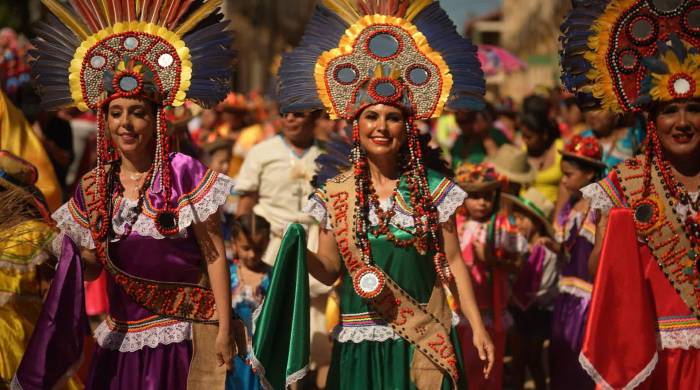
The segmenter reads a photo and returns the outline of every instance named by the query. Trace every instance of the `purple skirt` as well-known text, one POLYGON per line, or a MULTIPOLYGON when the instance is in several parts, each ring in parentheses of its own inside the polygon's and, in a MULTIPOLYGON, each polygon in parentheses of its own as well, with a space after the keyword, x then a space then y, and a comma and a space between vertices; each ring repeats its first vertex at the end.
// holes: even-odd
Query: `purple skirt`
POLYGON ((164 345, 159 345, 155 348, 145 347, 139 351, 131 352, 126 352, 104 349, 96 344, 90 373, 86 389, 134 390, 132 389, 147 390, 167 389, 171 390, 186 389, 188 373, 192 352, 192 344, 190 340, 164 345))
POLYGON ((578 361, 583 340, 590 301, 567 293, 561 293, 556 299, 554 307, 550 345, 550 359, 551 389, 589 390, 594 389, 595 385, 591 378, 583 369, 578 361))

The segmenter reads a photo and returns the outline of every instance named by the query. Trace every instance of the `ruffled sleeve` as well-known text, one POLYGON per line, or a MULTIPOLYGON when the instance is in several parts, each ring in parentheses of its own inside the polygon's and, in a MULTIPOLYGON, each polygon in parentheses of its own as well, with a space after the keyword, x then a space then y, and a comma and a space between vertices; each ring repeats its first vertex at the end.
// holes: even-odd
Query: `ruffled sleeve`
POLYGON ((589 200, 591 209, 603 212, 607 212, 613 208, 620 207, 628 207, 620 187, 616 172, 612 170, 607 177, 595 183, 590 184, 582 188, 581 190, 583 197, 589 200))
POLYGON ((80 186, 78 186, 73 197, 52 214, 52 218, 56 223, 61 232, 55 239, 54 244, 52 245, 54 253, 58 256, 57 249, 60 253, 60 248, 64 235, 69 237, 76 245, 83 248, 94 249, 95 247, 90 230, 89 215, 82 194, 80 186))
POLYGON ((439 221, 442 223, 447 222, 459 207, 463 205, 464 201, 467 197, 467 193, 455 183, 449 179, 444 178, 440 184, 432 192, 433 200, 439 215, 439 221))

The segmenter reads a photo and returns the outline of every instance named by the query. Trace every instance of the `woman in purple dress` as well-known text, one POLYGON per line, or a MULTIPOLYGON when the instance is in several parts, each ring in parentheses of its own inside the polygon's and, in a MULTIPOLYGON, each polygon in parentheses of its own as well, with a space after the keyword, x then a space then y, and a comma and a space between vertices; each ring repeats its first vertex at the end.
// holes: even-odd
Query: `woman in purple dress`
POLYGON ((33 68, 44 91, 43 103, 47 110, 71 104, 81 109, 94 109, 98 117, 98 165, 82 178, 74 196, 53 215, 62 233, 54 246, 61 259, 33 338, 13 382, 20 389, 54 388, 79 364, 83 337, 88 331, 84 310, 82 282, 107 273, 110 306, 107 318, 94 332, 96 344, 87 389, 145 389, 224 388, 225 373, 236 350, 231 335, 240 322, 232 320, 228 270, 217 210, 231 192, 232 179, 210 170, 184 154, 170 153, 164 107, 181 105, 187 97, 207 106, 224 99, 231 72, 231 38, 220 18, 206 18, 220 3, 212 0, 195 9, 188 9, 189 2, 164 1, 161 15, 132 0, 120 0, 112 10, 92 12, 80 7, 69 12, 57 3, 46 2, 62 23, 42 24, 36 44, 40 52, 33 68), (65 77, 54 76, 65 71, 65 77))
POLYGON ((575 136, 565 147, 562 153, 561 169, 563 173, 562 184, 572 195, 556 218, 555 227, 559 244, 554 245, 564 260, 560 270, 559 291, 554 307, 550 345, 551 389, 594 389, 594 383, 582 368, 578 360, 584 333, 592 287, 592 278, 589 274, 588 262, 595 239, 595 222, 589 203, 580 193, 580 189, 596 180, 605 168, 605 164, 602 160, 602 150, 597 140, 592 137, 575 136))

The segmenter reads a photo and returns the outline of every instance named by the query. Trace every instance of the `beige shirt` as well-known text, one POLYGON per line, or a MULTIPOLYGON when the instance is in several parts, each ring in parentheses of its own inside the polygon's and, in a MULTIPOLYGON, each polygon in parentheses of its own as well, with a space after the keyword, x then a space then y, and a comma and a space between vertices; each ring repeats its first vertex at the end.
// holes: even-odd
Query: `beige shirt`
POLYGON ((321 150, 315 145, 308 149, 303 156, 297 156, 281 136, 276 136, 253 147, 248 153, 238 176, 235 193, 257 192, 259 197, 258 203, 254 208, 254 212, 268 220, 272 226, 274 233, 280 234, 289 223, 298 222, 306 225, 316 223, 314 219, 305 214, 302 210, 309 196, 314 190, 311 184, 311 180, 316 170, 315 159, 321 154, 321 150))

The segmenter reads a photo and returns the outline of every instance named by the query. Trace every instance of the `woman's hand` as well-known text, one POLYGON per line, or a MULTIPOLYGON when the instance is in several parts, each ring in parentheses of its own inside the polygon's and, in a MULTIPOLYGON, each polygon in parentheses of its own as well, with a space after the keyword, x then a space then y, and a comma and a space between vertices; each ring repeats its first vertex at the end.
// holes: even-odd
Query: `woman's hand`
POLYGON ((215 343, 215 350, 217 357, 219 367, 225 366, 227 370, 232 370, 232 357, 233 359, 235 345, 233 343, 229 332, 225 332, 219 331, 216 338, 215 343))
POLYGON ((494 346, 491 340, 489 335, 483 327, 480 329, 473 331, 473 341, 474 345, 477 349, 479 356, 482 361, 486 360, 486 365, 484 366, 483 373, 485 378, 488 378, 489 376, 495 360, 494 353, 494 346))

